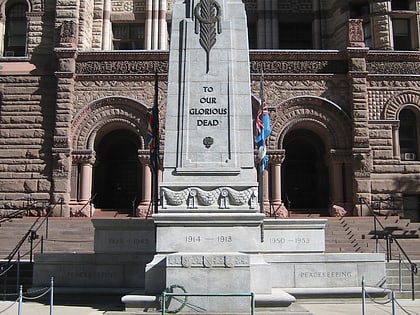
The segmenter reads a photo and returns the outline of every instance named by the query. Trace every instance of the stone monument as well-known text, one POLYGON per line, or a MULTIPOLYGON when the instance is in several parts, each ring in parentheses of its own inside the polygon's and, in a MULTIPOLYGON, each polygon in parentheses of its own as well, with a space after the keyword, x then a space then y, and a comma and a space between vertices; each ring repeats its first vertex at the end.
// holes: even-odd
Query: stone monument
MULTIPOLYGON (((244 5, 241 0, 217 0, 183 1, 175 1, 173 10, 171 44, 170 51, 163 176, 161 184, 161 205, 158 213, 153 216, 157 230, 156 257, 146 270, 146 293, 156 294, 174 285, 183 287, 187 292, 202 293, 249 293, 251 289, 250 276, 250 257, 244 252, 254 252, 261 241, 261 227, 264 215, 258 212, 257 198, 258 192, 257 176, 254 164, 253 127, 251 100, 247 25, 244 5)), ((192 299, 193 303, 210 311, 236 311, 249 309, 249 300, 225 297, 201 297, 192 299)))
POLYGON ((164 290, 197 295, 172 299, 168 306, 177 301, 181 301, 175 308, 194 313, 250 313, 250 292, 255 293, 256 307, 289 306, 300 295, 359 295, 362 276, 368 286, 382 283, 385 276, 384 254, 325 254, 325 219, 265 219, 257 204, 258 187, 254 158, 253 131, 246 15, 242 0, 176 0, 173 9, 169 70, 163 177, 161 184, 161 204, 152 222, 133 221, 128 227, 125 222, 95 220, 95 255, 44 255, 38 258, 34 270, 34 284, 38 286, 48 284, 52 274, 59 285, 76 290, 92 287, 95 293, 100 285, 112 292, 119 288, 130 289, 130 293, 122 297, 127 309, 160 308, 160 296, 164 290), (63 275, 62 269, 73 271, 63 275))

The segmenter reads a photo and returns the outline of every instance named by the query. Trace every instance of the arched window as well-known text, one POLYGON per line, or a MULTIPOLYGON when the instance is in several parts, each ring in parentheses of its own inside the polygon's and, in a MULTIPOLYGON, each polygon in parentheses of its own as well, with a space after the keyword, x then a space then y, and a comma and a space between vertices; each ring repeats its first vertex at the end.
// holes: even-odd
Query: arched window
POLYGON ((14 3, 6 7, 6 24, 4 40, 4 56, 26 56, 26 45, 27 23, 26 13, 27 11, 27 5, 24 3, 14 3))
POLYGON ((406 108, 400 111, 399 118, 400 122, 399 133, 399 140, 401 159, 404 160, 419 160, 418 137, 419 131, 416 114, 411 110, 406 108))

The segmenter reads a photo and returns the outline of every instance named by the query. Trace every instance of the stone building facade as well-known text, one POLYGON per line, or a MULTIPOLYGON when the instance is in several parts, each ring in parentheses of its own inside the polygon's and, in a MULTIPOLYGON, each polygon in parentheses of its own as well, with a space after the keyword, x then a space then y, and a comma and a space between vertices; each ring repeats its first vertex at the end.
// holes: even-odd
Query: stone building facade
MULTIPOLYGON (((326 215, 332 205, 343 207, 349 215, 366 215, 369 211, 362 199, 379 211, 390 211, 420 221, 420 0, 414 0, 327 0, 243 0, 247 11, 254 115, 259 108, 261 76, 263 72, 264 99, 268 102, 272 131, 267 143, 269 160, 263 187, 267 213, 276 216, 284 205, 290 212, 326 215)), ((0 0, 0 198, 0 208, 4 210, 20 208, 30 201, 51 203, 57 216, 68 216, 86 213, 85 205, 91 200, 94 208, 122 209, 132 214, 150 209, 152 180, 148 148, 145 139, 149 116, 155 97, 155 72, 158 76, 158 99, 161 123, 161 146, 166 142, 164 125, 172 7, 175 0, 0 0)))

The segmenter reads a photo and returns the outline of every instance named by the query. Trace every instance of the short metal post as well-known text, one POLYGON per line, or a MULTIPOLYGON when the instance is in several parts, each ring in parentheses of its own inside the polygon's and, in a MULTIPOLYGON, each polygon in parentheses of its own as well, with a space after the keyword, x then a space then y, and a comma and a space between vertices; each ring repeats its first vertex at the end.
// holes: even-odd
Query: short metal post
POLYGON ((53 304, 54 288, 54 282, 53 277, 51 277, 50 298, 50 313, 48 314, 53 315, 53 304))
POLYGON ((417 265, 415 263, 411 263, 411 287, 412 299, 414 302, 415 298, 415 281, 414 276, 417 272, 417 265))
POLYGON ((166 292, 164 292, 166 291, 162 292, 161 305, 161 314, 164 315, 165 315, 165 311, 166 297, 166 292))
POLYGON ((42 234, 41 237, 41 250, 40 248, 41 254, 43 254, 44 250, 44 238, 42 234))
POLYGON ((18 251, 17 264, 17 274, 16 279, 17 277, 16 281, 17 279, 16 283, 17 287, 16 286, 17 290, 19 288, 20 280, 20 251, 18 251))
POLYGON ((395 294, 393 290, 391 294, 392 302, 392 315, 393 315, 397 314, 395 312, 395 294))
POLYGON ((365 294, 365 290, 364 277, 362 277, 362 315, 365 315, 365 301, 366 303, 365 294))
POLYGON ((33 235, 34 231, 31 231, 30 238, 30 263, 34 262, 33 261, 33 239, 34 241, 33 235))
POLYGON ((21 315, 22 313, 22 308, 23 292, 22 285, 20 285, 19 290, 19 295, 18 310, 18 315, 21 315))
POLYGON ((399 252, 399 291, 402 292, 402 262, 401 255, 399 252))
POLYGON ((48 239, 49 223, 49 213, 47 213, 46 221, 45 230, 46 228, 45 234, 45 238, 48 239))
POLYGON ((255 313, 255 296, 254 292, 251 292, 251 315, 254 315, 255 313))

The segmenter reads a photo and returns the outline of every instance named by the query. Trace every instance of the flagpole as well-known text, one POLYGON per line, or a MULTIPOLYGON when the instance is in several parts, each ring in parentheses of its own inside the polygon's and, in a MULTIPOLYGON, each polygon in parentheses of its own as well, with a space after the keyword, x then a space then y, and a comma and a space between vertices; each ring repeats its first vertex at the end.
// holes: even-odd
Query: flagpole
MULTIPOLYGON (((264 214, 264 169, 262 169, 261 164, 263 162, 260 158, 259 165, 260 180, 259 187, 260 191, 259 195, 260 201, 260 213, 264 214)), ((261 112, 263 110, 264 98, 264 89, 263 82, 264 78, 263 75, 263 71, 261 71, 260 84, 260 108, 261 112)), ((261 243, 265 242, 264 241, 264 218, 261 225, 261 232, 260 230, 261 236, 261 243)))
POLYGON ((155 74, 155 79, 154 102, 152 114, 153 116, 153 136, 155 155, 154 153, 154 158, 153 181, 153 197, 154 213, 158 213, 158 202, 159 186, 158 182, 159 172, 159 143, 160 145, 159 138, 159 123, 158 100, 158 74, 156 69, 155 74))

